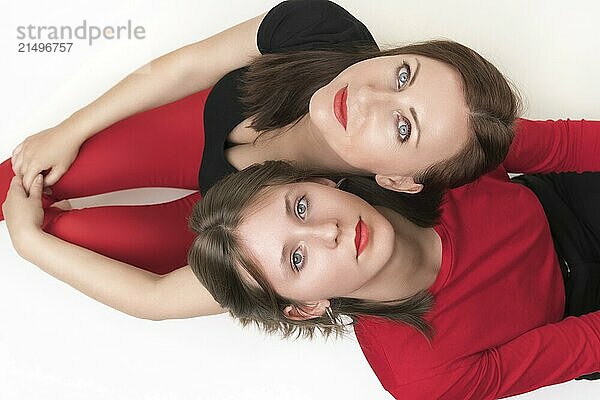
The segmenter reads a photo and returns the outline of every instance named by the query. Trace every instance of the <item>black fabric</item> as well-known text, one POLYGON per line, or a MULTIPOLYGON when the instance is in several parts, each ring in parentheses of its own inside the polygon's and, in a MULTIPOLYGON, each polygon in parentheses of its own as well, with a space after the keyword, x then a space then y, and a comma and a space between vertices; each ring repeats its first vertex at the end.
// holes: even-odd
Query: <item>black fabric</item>
MULTIPOLYGON (((566 302, 564 316, 579 316, 594 311, 600 310, 600 173, 564 173, 560 174, 543 174, 525 175, 514 178, 512 181, 526 185, 535 193, 543 207, 547 217, 565 281, 566 302)), ((577 378, 591 380, 600 379, 600 372, 577 378)))
POLYGON ((325 49, 334 49, 343 43, 362 41, 375 45, 374 39, 364 24, 351 15, 348 11, 333 2, 320 0, 292 0, 281 3, 270 10, 265 17, 258 30, 257 43, 259 50, 262 54, 295 51, 325 49))
MULTIPOLYGON (((343 8, 329 1, 317 0, 291 0, 278 4, 266 14, 258 30, 257 45, 262 54, 292 51, 322 50, 339 48, 343 44, 361 42, 377 46, 372 36, 366 27, 343 8)), ((239 79, 248 68, 244 67, 227 73, 211 90, 204 107, 204 130, 205 142, 201 165, 198 173, 200 192, 204 193, 223 176, 236 171, 226 160, 224 150, 228 147, 227 136, 243 119, 243 107, 240 102, 239 79)))

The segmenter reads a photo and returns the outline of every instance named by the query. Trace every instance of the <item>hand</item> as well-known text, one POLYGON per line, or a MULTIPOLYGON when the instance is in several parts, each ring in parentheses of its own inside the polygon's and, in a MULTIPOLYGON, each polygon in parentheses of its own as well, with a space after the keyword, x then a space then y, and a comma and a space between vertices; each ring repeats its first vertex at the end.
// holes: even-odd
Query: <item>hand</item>
POLYGON ((56 183, 64 174, 69 168, 76 158, 82 143, 81 139, 71 131, 60 125, 47 129, 28 137, 12 151, 12 163, 14 174, 23 178, 23 187, 28 194, 36 175, 48 170, 50 171, 45 175, 44 183, 47 187, 56 183))
POLYGON ((17 176, 12 178, 5 202, 2 205, 2 209, 10 236, 14 247, 21 256, 21 250, 26 246, 27 238, 34 234, 42 232, 41 227, 43 223, 44 215, 41 198, 43 186, 43 178, 40 173, 34 180, 28 196, 23 187, 21 178, 17 176))

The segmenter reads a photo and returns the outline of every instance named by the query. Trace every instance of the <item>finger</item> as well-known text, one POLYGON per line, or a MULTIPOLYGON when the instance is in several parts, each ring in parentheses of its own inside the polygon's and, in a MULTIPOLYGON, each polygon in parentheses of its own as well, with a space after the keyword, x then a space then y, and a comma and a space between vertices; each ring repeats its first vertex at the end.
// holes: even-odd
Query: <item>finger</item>
POLYGON ((44 177, 44 185, 47 186, 51 186, 53 185, 64 175, 65 171, 63 168, 57 167, 56 166, 51 168, 50 172, 44 177))
POLYGON ((13 150, 12 155, 13 160, 21 151, 23 146, 23 143, 21 143, 13 150))
POLYGON ((19 152, 16 157, 11 160, 13 171, 15 174, 16 175, 20 175, 20 169, 22 161, 23 155, 22 157, 22 152, 19 152))
POLYGON ((31 186, 29 191, 29 195, 30 199, 40 199, 41 197, 42 190, 43 186, 43 177, 41 174, 37 174, 34 178, 31 186))
POLYGON ((26 172, 22 179, 23 187, 28 194, 29 194, 32 186, 36 177, 39 173, 39 171, 31 170, 26 172))
POLYGON ((11 181, 10 184, 9 193, 16 194, 24 194, 25 192, 22 185, 22 181, 21 177, 17 176, 14 176, 11 181))
POLYGON ((20 186, 20 185, 22 181, 21 177, 15 175, 15 176, 12 177, 10 184, 11 186, 16 185, 14 186, 18 185, 20 186))
POLYGON ((28 171, 32 170, 31 166, 29 161, 23 158, 23 160, 19 166, 19 175, 23 177, 27 174, 28 171))

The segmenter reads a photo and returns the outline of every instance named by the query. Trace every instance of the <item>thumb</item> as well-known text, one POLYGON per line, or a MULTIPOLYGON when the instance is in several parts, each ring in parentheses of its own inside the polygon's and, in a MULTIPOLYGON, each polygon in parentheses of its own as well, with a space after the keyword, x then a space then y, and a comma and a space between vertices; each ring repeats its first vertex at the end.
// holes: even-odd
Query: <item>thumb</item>
POLYGON ((43 189, 43 176, 39 173, 35 178, 29 192, 29 197, 32 198, 41 198, 41 194, 43 189))

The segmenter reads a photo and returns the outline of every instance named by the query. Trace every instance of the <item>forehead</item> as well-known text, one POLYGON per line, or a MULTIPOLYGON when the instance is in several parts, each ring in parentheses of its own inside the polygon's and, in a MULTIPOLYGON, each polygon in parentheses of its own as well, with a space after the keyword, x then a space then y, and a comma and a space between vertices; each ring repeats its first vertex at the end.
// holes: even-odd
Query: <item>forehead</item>
POLYGON ((242 219, 244 221, 249 218, 251 219, 254 215, 263 211, 276 207, 278 201, 283 200, 286 192, 290 190, 294 184, 284 184, 282 185, 276 185, 264 187, 259 190, 247 207, 242 219))
MULTIPOLYGON (((268 281, 272 282, 275 275, 281 273, 280 262, 281 249, 283 244, 282 238, 285 232, 286 218, 285 195, 294 184, 273 186, 262 189, 245 213, 237 230, 239 240, 248 256, 256 265, 268 281)), ((256 284, 247 271, 240 267, 242 274, 250 282, 256 284)))

